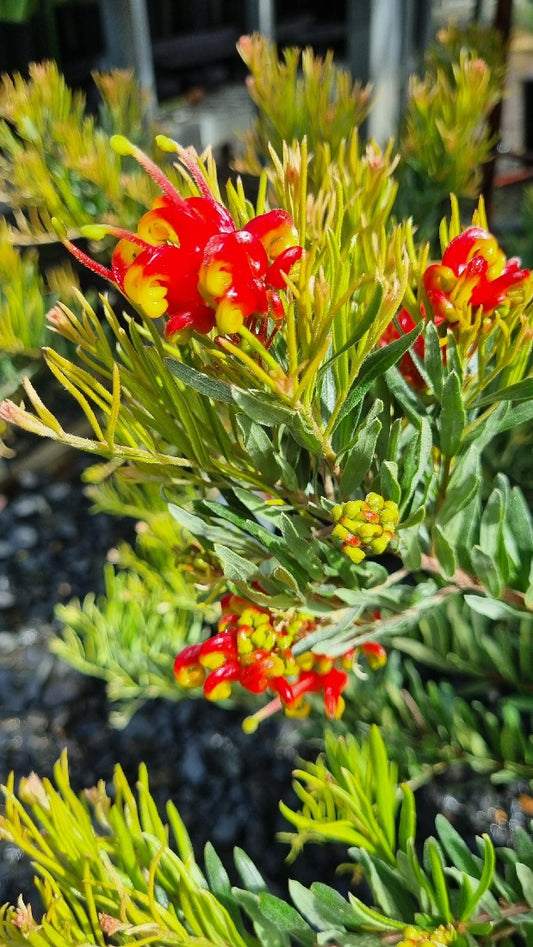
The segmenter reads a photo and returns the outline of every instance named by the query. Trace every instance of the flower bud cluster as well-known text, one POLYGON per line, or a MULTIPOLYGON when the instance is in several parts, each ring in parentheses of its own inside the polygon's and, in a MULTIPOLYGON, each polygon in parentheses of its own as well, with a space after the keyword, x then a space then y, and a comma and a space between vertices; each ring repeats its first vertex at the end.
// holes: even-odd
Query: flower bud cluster
MULTIPOLYGON (((150 318, 165 317, 165 335, 175 341, 186 341, 192 330, 205 335, 215 328, 222 335, 239 333, 245 324, 264 337, 269 318, 279 325, 285 314, 280 292, 286 288, 286 277, 303 253, 293 220, 287 210, 275 209, 254 218, 239 229, 230 213, 213 195, 195 160, 188 151, 177 149, 182 163, 198 187, 201 195, 183 198, 161 171, 145 154, 121 136, 114 136, 112 143, 118 153, 133 156, 161 187, 163 194, 156 198, 151 209, 141 217, 135 233, 104 225, 90 225, 82 232, 90 239, 101 239, 109 234, 118 238, 109 268, 103 267, 65 239, 66 244, 76 258, 103 277, 114 283, 127 298, 150 318)), ((176 150, 174 143, 160 135, 157 142, 166 150, 176 150)))
MULTIPOLYGON (((436 327, 443 326, 456 330, 469 329, 479 313, 485 325, 497 309, 503 316, 525 298, 524 294, 530 286, 531 271, 521 267, 520 260, 515 257, 508 259, 491 233, 478 226, 471 226, 451 240, 443 254, 441 262, 429 264, 422 276, 423 299, 420 305, 420 314, 424 320, 431 320, 436 327)), ((408 311, 403 308, 381 336, 380 347, 386 346, 415 328, 415 322, 408 311)), ((412 387, 420 390, 426 386, 408 351, 399 362, 400 372, 412 387)), ((425 352, 424 337, 419 335, 413 346, 416 355, 423 361, 425 352)), ((446 357, 446 340, 443 336, 441 343, 443 361, 446 357)))
POLYGON ((354 563, 359 564, 368 554, 379 555, 383 553, 393 538, 399 515, 397 504, 393 501, 387 501, 378 493, 369 493, 364 500, 355 500, 334 506, 332 512, 336 524, 331 534, 342 541, 342 550, 354 563))
POLYGON ((484 316, 488 316, 501 306, 511 307, 515 291, 523 288, 530 275, 530 271, 521 268, 519 258, 507 259, 494 236, 481 227, 471 226, 454 238, 444 252, 441 263, 431 264, 425 271, 423 277, 424 291, 436 322, 445 320, 453 325, 467 320, 469 307, 474 310, 481 308, 484 316))
POLYGON ((407 926, 403 931, 403 938, 397 945, 397 947, 424 947, 425 944, 428 947, 441 947, 441 945, 451 945, 456 938, 456 932, 454 928, 449 925, 440 925, 432 931, 427 931, 411 926, 407 926))
MULTIPOLYGON (((307 698, 310 693, 322 693, 327 715, 332 718, 340 717, 344 709, 343 693, 357 652, 352 648, 340 657, 334 658, 308 651, 295 655, 293 649, 295 644, 317 629, 318 621, 311 615, 293 609, 283 612, 262 608, 238 596, 227 594, 222 600, 223 613, 218 623, 217 633, 203 642, 186 647, 177 656, 174 663, 174 672, 179 685, 186 688, 202 687, 204 696, 213 701, 230 698, 235 683, 254 694, 269 692, 276 696, 287 715, 306 716, 312 707, 307 698)), ((379 643, 369 642, 361 648, 372 670, 381 666, 386 662, 386 653, 379 643)))

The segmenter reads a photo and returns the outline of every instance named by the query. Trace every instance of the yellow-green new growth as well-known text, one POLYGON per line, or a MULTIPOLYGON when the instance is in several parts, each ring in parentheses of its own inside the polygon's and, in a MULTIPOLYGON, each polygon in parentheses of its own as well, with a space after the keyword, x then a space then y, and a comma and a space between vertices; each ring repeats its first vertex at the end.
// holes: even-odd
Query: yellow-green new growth
POLYGON ((397 505, 394 501, 386 500, 379 494, 370 492, 364 500, 353 500, 333 507, 332 516, 336 523, 331 534, 342 541, 342 550, 354 563, 359 564, 369 552, 377 556, 383 553, 393 538, 395 529, 399 519, 399 513, 397 505))

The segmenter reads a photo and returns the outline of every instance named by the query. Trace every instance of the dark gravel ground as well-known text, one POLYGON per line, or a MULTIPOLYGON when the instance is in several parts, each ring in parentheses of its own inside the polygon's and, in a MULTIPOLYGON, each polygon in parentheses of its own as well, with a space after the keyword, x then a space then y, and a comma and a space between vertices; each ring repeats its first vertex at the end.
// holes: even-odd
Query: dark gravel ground
MULTIPOLYGON (((339 852, 313 847, 311 857, 289 867, 283 862, 288 849, 275 841, 275 833, 287 827, 278 810, 278 799, 290 800, 291 772, 298 758, 291 734, 276 722, 266 722, 255 739, 245 735, 241 728, 242 713, 229 712, 199 699, 179 703, 152 701, 139 710, 123 730, 112 729, 108 721, 108 707, 103 683, 74 671, 51 654, 46 643, 57 630, 53 616, 54 604, 102 590, 102 566, 110 549, 120 540, 133 540, 133 523, 91 513, 79 478, 86 461, 76 457, 52 474, 23 470, 0 489, 0 681, 0 782, 13 770, 17 778, 33 771, 48 777, 63 748, 67 748, 73 785, 77 790, 111 778, 114 764, 119 762, 133 783, 141 760, 148 765, 153 793, 162 807, 169 797, 177 804, 193 840, 198 857, 209 838, 231 871, 234 844, 246 849, 275 890, 283 890, 287 877, 297 877, 306 884, 319 877, 332 883, 335 865, 341 860, 339 852)), ((33 873, 14 845, 0 844, 0 903, 13 902, 22 890, 27 898, 33 873)))
MULTIPOLYGON (((111 728, 103 682, 75 672, 51 654, 46 643, 57 630, 53 616, 54 604, 102 590, 102 566, 110 549, 121 539, 133 540, 133 523, 91 513, 79 478, 86 461, 73 457, 50 473, 22 468, 0 488, 0 782, 13 770, 18 778, 33 771, 48 777, 63 748, 67 748, 74 788, 81 789, 102 779, 110 783, 114 764, 119 762, 134 783, 140 760, 147 764, 155 797, 162 807, 169 797, 176 803, 189 830, 199 858, 206 840, 211 840, 231 873, 233 845, 243 847, 257 864, 274 891, 284 894, 288 876, 309 884, 316 879, 343 886, 335 877, 335 866, 346 858, 342 848, 312 846, 292 865, 285 864, 286 847, 275 841, 275 833, 288 827, 277 810, 280 797, 291 804, 291 775, 300 751, 293 731, 280 721, 267 721, 255 737, 246 736, 241 729, 242 714, 229 712, 200 700, 147 703, 122 731, 111 728)), ((498 790, 461 772, 441 780, 422 791, 419 808, 422 837, 433 832, 434 813, 443 810, 467 838, 488 830, 497 844, 508 844, 513 826, 527 824, 528 806, 533 806, 527 783, 498 790)), ((0 903, 15 901, 20 892, 30 899, 32 870, 13 845, 0 844, 0 903)))

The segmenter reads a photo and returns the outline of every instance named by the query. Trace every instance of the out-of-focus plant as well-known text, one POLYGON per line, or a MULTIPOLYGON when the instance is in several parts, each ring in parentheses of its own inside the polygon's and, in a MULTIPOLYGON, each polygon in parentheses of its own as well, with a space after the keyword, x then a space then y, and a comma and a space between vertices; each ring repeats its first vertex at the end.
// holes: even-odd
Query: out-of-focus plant
POLYGON ((402 158, 399 174, 400 183, 396 211, 400 216, 411 214, 427 240, 432 237, 449 194, 453 193, 459 198, 476 199, 482 182, 482 169, 496 143, 493 139, 489 119, 493 109, 504 95, 505 63, 502 43, 495 31, 473 25, 468 32, 451 27, 439 33, 438 40, 427 50, 424 75, 410 78, 405 109, 399 139, 399 148, 402 158))
POLYGON ((111 794, 102 782, 78 795, 71 789, 66 756, 55 765, 54 782, 34 775, 22 780, 16 793, 12 777, 4 787, 5 813, 0 819, 0 836, 17 845, 32 858, 37 874, 35 883, 44 903, 44 916, 38 921, 24 901, 1 910, 0 929, 3 944, 60 947, 87 944, 227 945, 233 947, 282 947, 334 943, 342 947, 362 942, 375 947, 392 942, 408 947, 417 944, 458 944, 530 942, 532 919, 533 840, 525 830, 517 831, 514 850, 496 851, 487 835, 476 840, 477 852, 472 852, 451 824, 440 815, 436 823, 437 836, 426 839, 422 854, 415 847, 416 803, 408 784, 399 785, 379 733, 374 727, 363 745, 350 738, 338 741, 328 734, 325 758, 295 774, 303 809, 284 812, 297 828, 296 842, 339 840, 348 847, 351 871, 364 871, 371 891, 371 905, 351 893, 347 898, 324 882, 317 881, 308 888, 296 881, 289 882, 290 902, 271 894, 257 867, 240 848, 234 854, 238 884, 233 885, 214 848, 208 843, 200 866, 174 802, 167 802, 165 824, 151 796, 145 766, 140 767, 136 796, 117 766, 111 794))
POLYGON ((113 705, 113 723, 123 725, 144 701, 158 697, 177 700, 181 696, 172 671, 172 657, 180 648, 201 638, 204 628, 216 619, 218 606, 198 608, 199 590, 208 587, 213 580, 215 564, 208 561, 198 545, 189 548, 185 543, 183 535, 154 486, 129 484, 107 479, 96 491, 96 509, 133 517, 137 523, 137 540, 135 549, 124 542, 118 546, 104 570, 105 589, 101 597, 89 593, 81 603, 75 600, 57 608, 56 614, 64 629, 62 637, 53 639, 52 648, 62 658, 83 673, 94 674, 105 679, 109 698, 113 705))
POLYGON ((20 250, 13 245, 6 222, 0 218, 0 393, 4 398, 14 394, 19 387, 24 374, 31 375, 42 363, 41 350, 50 335, 46 321, 46 313, 60 299, 68 300, 74 297, 74 289, 78 283, 77 277, 69 262, 50 268, 42 275, 37 251, 33 249, 20 250))
MULTIPOLYGON (((424 239, 433 238, 449 194, 454 193, 458 199, 478 197, 483 168, 494 146, 488 120, 495 105, 502 99, 505 79, 505 60, 502 43, 497 32, 474 24, 467 31, 451 26, 440 31, 437 39, 427 50, 424 75, 410 78, 404 115, 398 134, 397 177, 400 183, 394 212, 401 218, 412 216, 424 239)), ((289 49, 279 55, 276 46, 259 35, 240 40, 239 51, 250 72, 248 86, 259 111, 246 141, 247 148, 238 166, 254 174, 270 164, 269 149, 281 158, 283 142, 291 143, 307 136, 309 152, 324 159, 315 161, 308 170, 310 191, 316 190, 321 180, 321 170, 334 175, 337 160, 343 161, 347 143, 353 140, 371 107, 371 89, 356 83, 328 57, 324 61, 309 50, 289 49)))
POLYGON ((246 138, 246 150, 242 160, 242 168, 253 174, 259 174, 264 164, 269 164, 269 149, 273 148, 277 155, 281 155, 283 143, 291 145, 307 137, 309 151, 313 153, 325 143, 329 146, 332 156, 336 156, 341 146, 363 122, 369 112, 371 104, 371 88, 353 80, 349 72, 338 67, 331 52, 324 57, 316 56, 311 48, 303 50, 296 47, 283 49, 282 58, 278 56, 277 47, 258 34, 241 38, 237 48, 250 73, 247 83, 249 93, 258 111, 252 127, 246 138))
POLYGON ((94 219, 95 215, 109 222, 130 223, 138 216, 139 207, 149 203, 152 195, 146 176, 138 175, 133 168, 125 173, 109 148, 109 134, 126 132, 134 140, 143 142, 150 132, 146 125, 146 104, 142 92, 130 72, 94 76, 103 101, 100 125, 86 110, 84 95, 69 88, 54 62, 29 65, 29 77, 3 75, 0 87, 0 197, 12 213, 11 235, 14 242, 21 244, 57 241, 50 217, 58 216, 71 233, 78 234, 80 226, 94 219))

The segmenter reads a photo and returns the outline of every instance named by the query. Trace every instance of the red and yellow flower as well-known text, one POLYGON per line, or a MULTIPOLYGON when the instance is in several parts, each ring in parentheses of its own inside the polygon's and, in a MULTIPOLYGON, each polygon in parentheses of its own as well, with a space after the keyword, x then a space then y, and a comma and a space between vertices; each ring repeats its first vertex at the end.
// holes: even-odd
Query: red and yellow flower
POLYGON ((193 157, 185 150, 179 151, 180 159, 199 189, 201 195, 183 198, 159 168, 143 153, 120 136, 114 136, 115 149, 135 157, 160 186, 163 193, 140 219, 135 233, 101 225, 84 228, 84 235, 95 238, 110 234, 119 238, 112 255, 110 268, 103 267, 68 241, 64 241, 75 256, 94 271, 115 284, 129 300, 151 318, 165 317, 165 335, 173 339, 190 330, 205 334, 216 328, 220 334, 237 334, 244 324, 254 320, 263 323, 271 317, 277 325, 285 317, 280 291, 286 287, 286 277, 302 254, 293 220, 286 210, 274 209, 253 219, 238 230, 230 212, 215 199, 193 157))
MULTIPOLYGON (((445 324, 455 330, 470 329, 478 314, 486 322, 497 310, 504 314, 525 299, 525 294, 531 287, 530 270, 521 267, 520 260, 515 257, 507 259, 494 236, 480 226, 470 226, 452 240, 442 255, 442 262, 428 265, 422 276, 422 300, 420 306, 421 319, 432 321, 437 327, 445 324)), ((415 323, 410 313, 403 308, 381 336, 380 345, 384 346, 414 329, 415 323)), ((425 388, 425 383, 408 351, 401 359, 398 369, 415 390, 425 388)), ((419 336, 412 347, 419 359, 424 360, 425 349, 423 336, 419 336)), ((442 357, 446 357, 446 338, 441 338, 442 357)))
MULTIPOLYGON (((228 699, 236 683, 252 694, 271 693, 275 698, 272 704, 258 712, 255 718, 262 719, 281 706, 288 715, 305 716, 310 712, 309 694, 322 693, 327 716, 339 718, 344 710, 343 692, 348 682, 348 675, 358 652, 352 648, 337 659, 310 651, 294 654, 294 646, 318 627, 318 621, 312 615, 295 611, 278 612, 258 606, 236 595, 228 594, 221 601, 223 612, 214 635, 203 642, 186 647, 177 656, 174 663, 174 672, 179 685, 186 688, 202 687, 204 696, 213 701, 228 699)), ((386 662, 386 653, 379 643, 367 642, 360 648, 372 669, 380 667, 386 662)))
POLYGON ((471 226, 452 240, 444 252, 441 263, 432 264, 425 270, 422 281, 426 298, 435 321, 439 318, 454 325, 464 319, 465 311, 469 306, 474 310, 481 309, 484 316, 489 316, 502 305, 512 306, 516 298, 522 298, 524 285, 530 278, 530 270, 521 268, 519 258, 507 259, 494 236, 479 226, 471 226))

